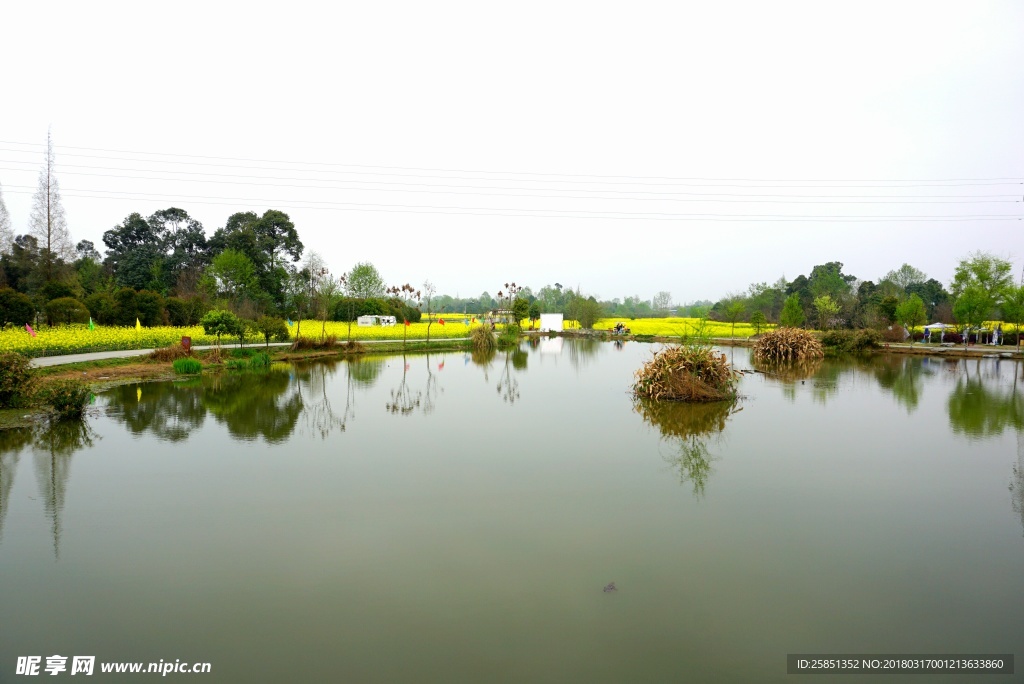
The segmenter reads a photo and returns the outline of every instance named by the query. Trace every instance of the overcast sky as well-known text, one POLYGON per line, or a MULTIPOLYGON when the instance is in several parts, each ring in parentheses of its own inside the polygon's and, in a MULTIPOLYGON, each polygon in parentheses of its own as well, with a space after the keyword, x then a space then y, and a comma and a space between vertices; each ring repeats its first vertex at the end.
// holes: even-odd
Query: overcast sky
POLYGON ((947 284, 958 259, 979 248, 1013 259, 1018 278, 1024 255, 1024 2, 1002 2, 561 3, 543 2, 138 3, 6 2, 0 24, 0 185, 17 234, 25 232, 49 126, 52 130, 59 178, 72 238, 93 240, 103 252, 102 233, 130 214, 182 207, 213 233, 232 212, 278 208, 290 214, 307 249, 319 251, 336 274, 371 260, 389 283, 433 281, 441 293, 475 296, 513 280, 537 289, 555 281, 607 299, 669 290, 677 302, 717 298, 755 282, 807 274, 813 265, 836 260, 861 279, 875 279, 906 261, 947 284))

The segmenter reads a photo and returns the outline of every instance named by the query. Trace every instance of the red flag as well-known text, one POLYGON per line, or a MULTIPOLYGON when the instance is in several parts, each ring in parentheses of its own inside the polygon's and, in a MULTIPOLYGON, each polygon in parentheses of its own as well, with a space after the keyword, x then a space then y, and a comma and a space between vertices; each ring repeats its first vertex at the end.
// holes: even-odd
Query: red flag
POLYGON ((32 327, 28 324, 26 323, 25 327, 27 331, 32 337, 36 337, 36 333, 32 327))
POLYGON ((409 321, 406 318, 404 321, 405 326, 409 326, 411 325, 409 321))
POLYGON ((445 323, 443 319, 439 319, 439 321, 438 321, 440 325, 444 325, 445 323))
POLYGON ((472 319, 472 323, 475 323, 476 322, 476 318, 474 316, 472 319))

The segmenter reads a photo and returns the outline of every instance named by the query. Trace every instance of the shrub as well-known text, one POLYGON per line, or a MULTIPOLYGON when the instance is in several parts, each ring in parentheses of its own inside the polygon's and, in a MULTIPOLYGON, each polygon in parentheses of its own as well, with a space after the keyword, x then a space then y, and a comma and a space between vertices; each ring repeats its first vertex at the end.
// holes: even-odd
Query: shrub
POLYGON ((89 311, 83 303, 72 297, 62 297, 51 300, 46 304, 45 309, 48 320, 51 324, 60 324, 69 325, 72 323, 84 323, 89 319, 90 315, 89 311))
POLYGON ((0 288, 0 327, 9 323, 19 327, 31 322, 35 314, 35 307, 28 296, 9 287, 0 288))
POLYGON ((773 361, 792 360, 806 358, 821 358, 824 354, 821 342, 808 331, 790 327, 781 327, 766 333, 754 344, 754 359, 760 361, 773 361))
POLYGON ((904 327, 900 325, 892 325, 883 330, 880 334, 882 339, 887 343, 901 343, 906 340, 904 327))
POLYGON ((203 327, 206 335, 216 335, 218 345, 220 345, 222 336, 236 334, 242 328, 241 323, 237 316, 228 311, 220 310, 211 310, 204 315, 200 322, 203 327))
POLYGON ((237 371, 245 370, 247 367, 246 361, 239 359, 231 359, 226 362, 225 366, 228 370, 237 371))
POLYGON ((35 383, 35 378, 32 372, 29 359, 21 354, 11 352, 0 354, 0 408, 6 408, 23 406, 34 393, 35 383))
POLYGON ((113 325, 117 323, 117 312, 118 306, 117 302, 112 295, 106 292, 98 292, 91 295, 85 299, 85 304, 89 310, 91 316, 96 324, 105 325, 113 325))
POLYGON ((249 348, 235 348, 231 349, 229 353, 232 358, 241 359, 248 359, 257 353, 257 350, 249 348))
POLYGON ((699 402, 724 400, 736 397, 736 383, 738 376, 728 363, 725 356, 706 346, 693 345, 666 347, 657 353, 636 372, 633 388, 634 397, 643 399, 699 402))
POLYGON ((172 366, 176 374, 183 375, 199 374, 202 370, 202 364, 198 360, 191 358, 177 358, 172 362, 172 366))
POLYGON ((75 418, 81 416, 91 397, 91 391, 87 385, 76 379, 59 379, 47 383, 40 392, 40 396, 45 404, 57 411, 61 418, 75 418))
POLYGON ((830 351, 837 352, 859 352, 879 346, 881 337, 878 331, 870 329, 854 330, 833 330, 825 332, 821 338, 822 345, 830 351))

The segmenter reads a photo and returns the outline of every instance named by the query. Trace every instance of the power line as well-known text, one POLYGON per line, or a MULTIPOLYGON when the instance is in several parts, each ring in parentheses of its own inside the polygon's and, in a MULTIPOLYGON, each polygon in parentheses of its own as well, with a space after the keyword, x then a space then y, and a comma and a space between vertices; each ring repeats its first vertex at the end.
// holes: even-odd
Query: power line
MULTIPOLYGON (((118 154, 158 156, 188 159, 203 159, 263 164, 287 164, 325 167, 367 169, 390 169, 402 171, 416 171, 438 173, 467 173, 493 175, 537 176, 552 179, 596 178, 601 179, 637 179, 645 181, 665 180, 670 181, 693 181, 730 183, 765 182, 800 183, 910 183, 916 186, 933 183, 998 184, 1024 184, 1024 178, 1017 177, 924 179, 780 179, 690 177, 580 174, 512 171, 498 171, 356 164, 347 164, 332 162, 295 161, 171 153, 74 146, 57 146, 57 150, 80 150, 118 154)), ((46 147, 40 143, 29 143, 14 141, 0 141, 0 144, 26 146, 42 149, 46 147)), ((566 180, 556 182, 590 182, 566 180)), ((853 186, 858 187, 874 187, 870 186, 853 186)), ((61 153, 70 155, 74 153, 61 153)))
MULTIPOLYGON (((664 212, 609 212, 574 210, 531 209, 386 204, 339 202, 275 200, 244 198, 205 198, 188 200, 196 204, 219 205, 236 205, 240 202, 268 204, 283 208, 430 214, 551 218, 686 221, 778 222, 891 222, 895 221, 932 222, 997 221, 1020 220, 1018 215, 922 216, 916 215, 864 216, 699 213, 691 214, 672 214, 664 212)), ((67 191, 61 195, 77 198, 135 201, 143 201, 151 197, 147 196, 138 197, 93 195, 67 191)), ((19 194, 30 194, 31 190, 14 190, 19 194)), ((182 196, 165 195, 182 199, 182 196)))
MULTIPOLYGON (((194 178, 176 178, 68 171, 64 175, 127 179, 141 181, 204 183, 321 190, 421 193, 484 196, 555 199, 698 202, 780 203, 793 204, 960 204, 1019 203, 1019 199, 987 199, 997 197, 1018 197, 1010 194, 992 195, 954 195, 952 199, 943 198, 920 201, 908 201, 901 199, 869 200, 863 199, 869 197, 888 197, 884 195, 851 196, 835 195, 818 196, 812 195, 746 195, 738 193, 665 193, 629 190, 629 194, 646 195, 645 197, 601 196, 598 192, 626 194, 622 191, 574 190, 574 192, 591 192, 592 196, 520 193, 457 192, 443 189, 417 189, 422 188, 442 188, 496 190, 529 190, 525 188, 400 183, 390 184, 401 188, 350 187, 335 185, 312 185, 281 183, 253 182, 261 179, 317 181, 321 179, 293 179, 255 176, 233 176, 229 174, 209 174, 224 177, 242 178, 247 180, 225 180, 194 178), (719 197, 742 198, 725 200, 701 199, 703 197, 719 197), (792 197, 798 199, 759 199, 764 198, 783 198, 792 197)), ((116 169, 144 173, 188 173, 169 171, 160 172, 143 169, 116 169)), ((386 183, 365 181, 347 181, 357 183, 380 184, 386 183)), ((936 197, 919 195, 905 197, 920 198, 936 197)), ((1 166, 2 170, 22 171, 1 166)))

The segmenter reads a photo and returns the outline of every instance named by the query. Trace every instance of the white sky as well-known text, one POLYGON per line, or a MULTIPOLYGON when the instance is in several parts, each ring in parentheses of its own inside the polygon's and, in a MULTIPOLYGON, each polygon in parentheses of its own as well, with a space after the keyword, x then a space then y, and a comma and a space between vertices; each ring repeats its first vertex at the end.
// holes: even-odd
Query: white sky
POLYGON ((558 282, 607 299, 669 290, 677 302, 717 298, 755 282, 807 274, 814 265, 838 259, 849 273, 873 280, 906 261, 947 284, 958 259, 979 248, 1022 263, 1024 148, 1024 2, 563 3, 546 2, 137 3, 6 3, 0 18, 0 185, 17 234, 25 231, 49 125, 72 238, 95 241, 130 213, 179 206, 204 223, 208 236, 236 211, 280 208, 290 214, 307 249, 319 251, 336 274, 369 259, 390 283, 433 281, 442 293, 476 296, 512 280, 535 288, 558 282), (878 215, 930 219, 849 221, 878 215), (1001 179, 944 184, 937 179, 1001 179))

